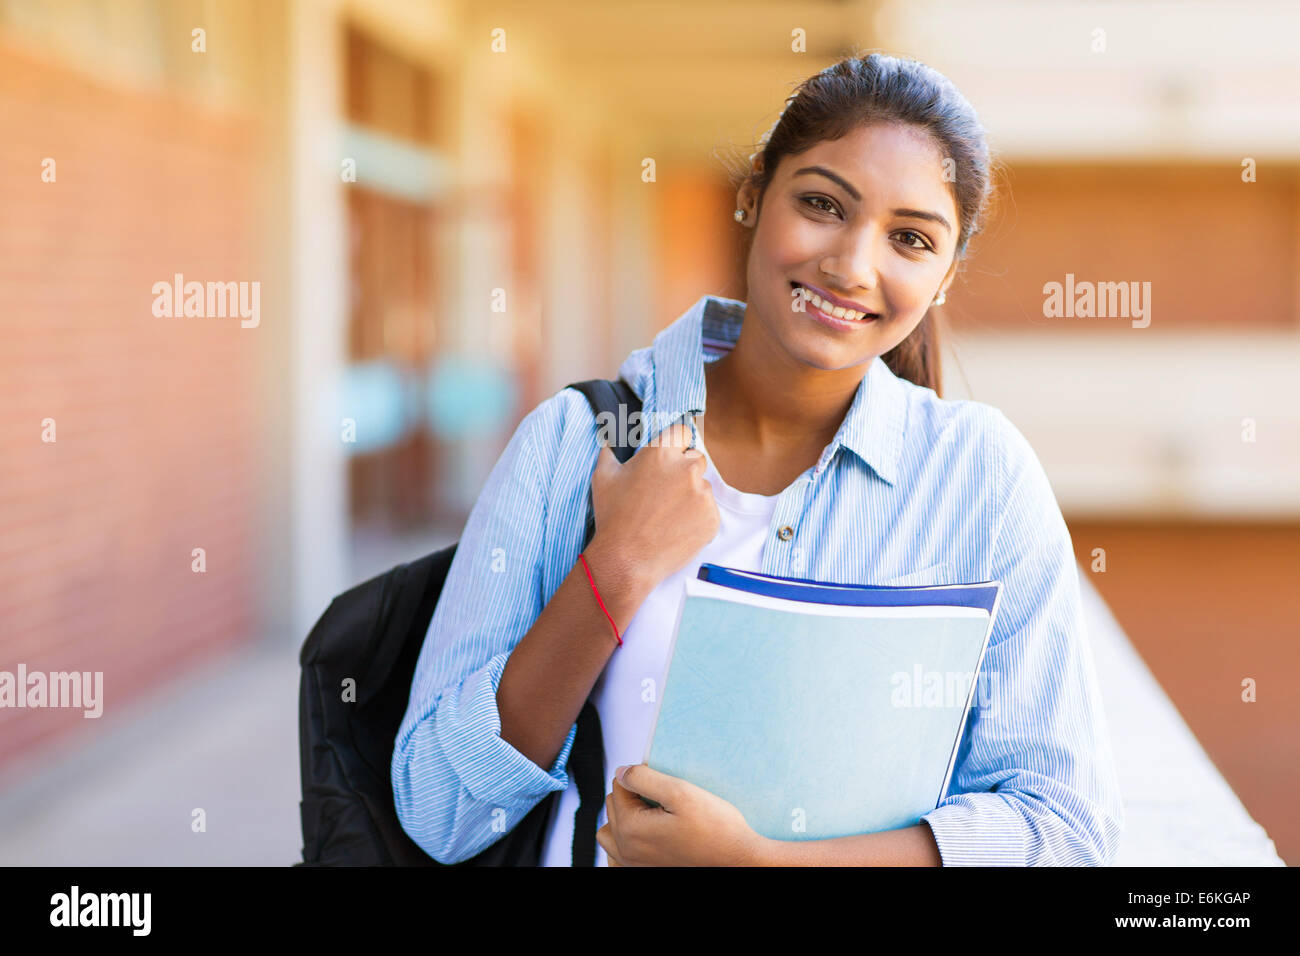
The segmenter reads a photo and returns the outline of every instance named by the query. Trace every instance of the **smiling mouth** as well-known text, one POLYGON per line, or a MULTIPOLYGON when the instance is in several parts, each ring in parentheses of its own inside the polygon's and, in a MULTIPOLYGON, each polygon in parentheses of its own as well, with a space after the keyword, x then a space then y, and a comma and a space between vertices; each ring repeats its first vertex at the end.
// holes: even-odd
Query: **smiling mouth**
POLYGON ((825 316, 847 322, 868 323, 880 317, 877 313, 866 313, 835 306, 794 280, 790 284, 792 289, 798 290, 807 305, 825 316))

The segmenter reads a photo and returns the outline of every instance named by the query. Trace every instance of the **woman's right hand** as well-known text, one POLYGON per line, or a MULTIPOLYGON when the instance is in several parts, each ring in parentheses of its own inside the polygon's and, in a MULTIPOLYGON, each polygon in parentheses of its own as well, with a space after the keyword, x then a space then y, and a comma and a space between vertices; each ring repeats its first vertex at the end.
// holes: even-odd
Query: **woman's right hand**
POLYGON ((601 446, 592 477, 592 501, 596 529, 589 550, 612 554, 640 577, 645 587, 652 589, 680 569, 717 535, 721 517, 706 473, 706 457, 700 450, 688 448, 692 433, 688 423, 678 423, 663 430, 652 443, 643 446, 624 464, 620 464, 608 446, 601 446))

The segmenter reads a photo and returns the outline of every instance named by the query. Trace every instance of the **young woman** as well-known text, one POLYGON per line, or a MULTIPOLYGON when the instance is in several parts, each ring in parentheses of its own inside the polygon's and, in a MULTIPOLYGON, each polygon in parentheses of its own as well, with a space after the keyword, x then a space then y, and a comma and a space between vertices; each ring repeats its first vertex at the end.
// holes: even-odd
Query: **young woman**
POLYGON ((421 655, 391 768, 398 816, 409 835, 441 863, 468 859, 502 836, 552 791, 564 791, 545 837, 543 865, 569 865, 578 797, 566 769, 583 701, 596 702, 608 766, 618 768, 599 819, 597 865, 1108 864, 1114 857, 1124 818, 1083 621, 1072 542, 1045 474, 1022 434, 995 407, 941 398, 935 304, 942 303, 990 196, 989 152, 972 106, 941 75, 916 61, 873 54, 846 59, 807 80, 794 94, 739 185, 736 218, 746 237, 748 302, 705 296, 619 369, 643 403, 648 426, 635 455, 621 466, 601 443, 586 399, 566 388, 533 410, 518 427, 471 513, 421 655), (759 837, 731 803, 641 764, 684 580, 705 561, 768 573, 847 583, 922 584, 999 580, 1005 587, 981 674, 985 680, 963 734, 948 795, 914 827, 829 840, 780 841, 759 837), (589 490, 597 531, 582 549, 589 490))

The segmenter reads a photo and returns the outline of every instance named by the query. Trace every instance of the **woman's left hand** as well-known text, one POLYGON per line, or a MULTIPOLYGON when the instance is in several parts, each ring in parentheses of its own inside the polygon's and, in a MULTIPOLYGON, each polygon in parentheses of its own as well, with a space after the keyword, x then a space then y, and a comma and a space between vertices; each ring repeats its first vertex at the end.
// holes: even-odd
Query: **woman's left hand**
POLYGON ((761 848, 767 841, 750 827, 738 809, 727 801, 683 779, 654 770, 644 763, 620 768, 605 803, 608 822, 597 831, 597 842, 606 852, 609 866, 735 866, 760 865, 761 848), (659 807, 648 806, 638 794, 659 803, 659 807))

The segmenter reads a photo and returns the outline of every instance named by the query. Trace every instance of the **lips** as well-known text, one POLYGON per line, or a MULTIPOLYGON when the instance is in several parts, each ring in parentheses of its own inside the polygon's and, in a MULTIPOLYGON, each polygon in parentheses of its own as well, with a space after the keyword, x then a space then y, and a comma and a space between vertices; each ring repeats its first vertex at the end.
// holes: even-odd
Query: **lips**
POLYGON ((799 290, 808 306, 838 321, 857 323, 866 323, 879 318, 880 314, 868 310, 860 309, 844 300, 836 298, 816 288, 792 280, 790 284, 793 290, 799 290), (838 308, 858 313, 863 313, 863 317, 835 316, 833 310, 838 308), (820 306, 813 301, 813 297, 822 302, 820 306))

